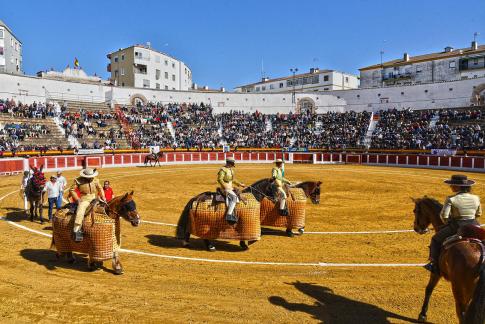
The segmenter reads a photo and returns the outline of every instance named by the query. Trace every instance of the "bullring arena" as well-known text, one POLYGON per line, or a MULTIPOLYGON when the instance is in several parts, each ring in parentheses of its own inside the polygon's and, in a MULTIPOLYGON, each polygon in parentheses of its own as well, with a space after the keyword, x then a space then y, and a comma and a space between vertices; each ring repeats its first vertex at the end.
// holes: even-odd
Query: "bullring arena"
MULTIPOLYGON (((0 211, 3 217, 0 223, 0 291, 0 315, 3 322, 73 321, 124 322, 252 322, 398 323, 415 321, 421 305, 428 274, 421 266, 426 261, 431 234, 419 236, 412 230, 414 205, 410 197, 432 196, 443 202, 446 192, 444 182, 454 171, 419 168, 405 168, 389 167, 390 163, 413 161, 417 164, 437 164, 446 167, 473 166, 482 172, 484 161, 480 158, 470 160, 419 156, 342 156, 285 154, 288 161, 362 162, 358 163, 307 164, 287 163, 286 176, 294 181, 318 180, 323 182, 319 205, 306 203, 306 233, 289 239, 281 229, 264 228, 261 240, 250 247, 249 251, 242 251, 237 242, 216 241, 217 253, 208 253, 201 240, 194 239, 192 249, 184 249, 174 237, 176 222, 187 201, 193 196, 216 187, 216 174, 226 155, 215 152, 211 160, 200 163, 201 153, 194 153, 190 158, 181 154, 166 154, 162 167, 141 167, 141 155, 127 155, 121 159, 135 163, 123 168, 109 168, 112 156, 90 157, 92 166, 100 166, 100 180, 110 180, 116 194, 134 190, 134 196, 143 224, 136 228, 122 221, 122 260, 126 274, 114 277, 109 264, 98 272, 87 272, 85 259, 72 265, 56 259, 54 251, 49 249, 51 230, 49 224, 31 223, 24 212, 18 191, 21 175, 3 176, 0 187, 0 211), (381 162, 381 165, 364 165, 365 161, 381 162)), ((237 163, 237 177, 248 184, 268 176, 277 153, 237 154, 246 163, 237 163)), ((432 298, 428 319, 435 323, 450 323, 455 317, 449 283, 441 281, 432 298)), ((72 168, 64 174, 70 182, 80 171, 74 166, 81 157, 70 156, 55 158, 30 158, 30 164, 46 164, 52 171, 59 167, 72 168)), ((473 191, 480 196, 484 194, 485 174, 475 172, 466 174, 478 182, 473 191)), ((22 159, 4 160, 11 167, 25 163, 22 159)))

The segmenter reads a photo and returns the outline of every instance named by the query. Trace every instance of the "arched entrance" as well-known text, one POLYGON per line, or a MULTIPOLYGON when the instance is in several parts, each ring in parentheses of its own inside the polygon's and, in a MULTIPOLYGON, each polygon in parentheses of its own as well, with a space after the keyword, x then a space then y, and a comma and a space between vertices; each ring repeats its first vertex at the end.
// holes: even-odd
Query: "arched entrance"
POLYGON ((130 97, 130 102, 132 106, 136 106, 139 104, 145 105, 149 102, 148 101, 144 95, 140 94, 135 94, 130 97))
POLYGON ((485 83, 484 83, 475 87, 472 93, 471 101, 472 103, 473 104, 477 106, 481 106, 485 105, 485 83))
POLYGON ((314 100, 308 97, 303 97, 305 98, 298 99, 297 103, 296 112, 296 113, 300 113, 302 114, 310 112, 311 114, 315 113, 315 104, 314 100))

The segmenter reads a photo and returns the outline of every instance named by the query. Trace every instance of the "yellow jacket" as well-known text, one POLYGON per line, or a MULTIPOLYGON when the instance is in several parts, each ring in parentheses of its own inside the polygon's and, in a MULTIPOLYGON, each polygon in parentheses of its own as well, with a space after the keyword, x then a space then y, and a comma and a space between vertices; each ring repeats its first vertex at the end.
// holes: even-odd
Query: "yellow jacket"
POLYGON ((219 171, 217 180, 220 185, 220 188, 224 190, 233 190, 233 182, 236 186, 240 186, 242 183, 235 179, 234 174, 234 170, 231 168, 226 167, 222 167, 219 171))
POLYGON ((276 186, 279 187, 283 187, 283 184, 290 184, 291 182, 285 178, 283 176, 282 171, 281 169, 277 167, 273 167, 272 172, 272 177, 275 181, 276 186))
POLYGON ((83 177, 79 177, 74 180, 74 184, 70 187, 69 192, 76 202, 79 198, 75 190, 77 188, 78 188, 82 196, 91 196, 98 194, 104 201, 105 199, 104 192, 97 178, 91 180, 83 177))

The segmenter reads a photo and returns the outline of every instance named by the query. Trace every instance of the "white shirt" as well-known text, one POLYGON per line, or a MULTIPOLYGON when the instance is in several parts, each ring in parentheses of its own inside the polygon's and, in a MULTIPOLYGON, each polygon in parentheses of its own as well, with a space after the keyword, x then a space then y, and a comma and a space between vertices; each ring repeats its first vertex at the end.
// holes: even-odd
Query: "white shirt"
POLYGON ((65 189, 67 185, 67 181, 65 177, 61 175, 57 178, 57 182, 59 183, 61 187, 61 191, 65 191, 63 190, 65 189))
POLYGON ((45 186, 43 191, 47 191, 48 195, 48 198, 58 198, 62 189, 61 188, 61 184, 57 181, 53 183, 52 181, 48 181, 45 186))

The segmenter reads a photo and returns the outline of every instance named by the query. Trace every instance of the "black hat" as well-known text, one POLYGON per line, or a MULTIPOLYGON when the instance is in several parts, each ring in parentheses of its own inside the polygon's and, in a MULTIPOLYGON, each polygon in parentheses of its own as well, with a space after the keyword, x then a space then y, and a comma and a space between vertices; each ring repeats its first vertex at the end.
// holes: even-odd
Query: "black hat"
POLYGON ((447 184, 457 186, 471 186, 475 184, 475 181, 471 180, 468 180, 467 176, 465 175, 452 175, 451 179, 443 181, 447 184))

